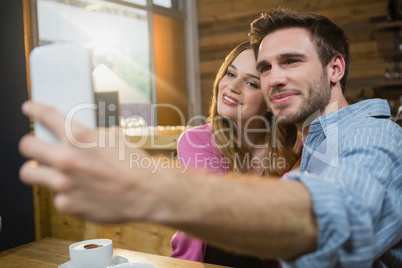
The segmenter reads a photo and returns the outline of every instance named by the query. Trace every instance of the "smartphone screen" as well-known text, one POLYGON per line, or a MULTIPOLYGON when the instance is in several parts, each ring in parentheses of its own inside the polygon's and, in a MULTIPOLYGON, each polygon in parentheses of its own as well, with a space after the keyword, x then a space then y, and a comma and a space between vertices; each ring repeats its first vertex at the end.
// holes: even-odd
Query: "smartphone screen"
MULTIPOLYGON (((79 123, 89 128, 96 128, 96 107, 94 101, 94 95, 92 79, 92 61, 91 50, 82 44, 76 43, 64 43, 60 44, 53 44, 36 47, 30 54, 29 60, 30 72, 31 96, 34 101, 52 106, 65 115, 65 135, 71 134, 71 130, 68 123, 71 120, 79 123)), ((34 132, 36 137, 47 142, 58 143, 57 137, 47 129, 39 122, 35 119, 34 124, 34 132)))

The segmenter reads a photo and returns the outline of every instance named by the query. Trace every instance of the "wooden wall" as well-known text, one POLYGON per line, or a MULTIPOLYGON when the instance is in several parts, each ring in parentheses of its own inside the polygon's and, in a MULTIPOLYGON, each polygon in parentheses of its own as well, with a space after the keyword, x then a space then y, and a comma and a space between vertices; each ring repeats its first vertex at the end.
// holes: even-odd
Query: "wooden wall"
MULTIPOLYGON (((388 0, 322 0, 318 1, 284 0, 255 0, 251 1, 239 0, 198 0, 199 39, 201 68, 202 108, 204 116, 208 113, 213 83, 216 73, 226 54, 240 42, 246 40, 250 22, 265 10, 281 6, 303 11, 307 11, 325 15, 343 28, 350 40, 351 60, 352 61, 346 95, 347 99, 351 102, 357 97, 360 89, 364 89, 367 97, 379 96, 398 100, 402 92, 401 87, 385 91, 381 89, 376 95, 372 87, 383 79, 385 70, 385 59, 378 49, 379 43, 376 38, 376 30, 371 22, 371 18, 386 17, 388 0)), ((391 44, 393 39, 388 39, 391 44)))

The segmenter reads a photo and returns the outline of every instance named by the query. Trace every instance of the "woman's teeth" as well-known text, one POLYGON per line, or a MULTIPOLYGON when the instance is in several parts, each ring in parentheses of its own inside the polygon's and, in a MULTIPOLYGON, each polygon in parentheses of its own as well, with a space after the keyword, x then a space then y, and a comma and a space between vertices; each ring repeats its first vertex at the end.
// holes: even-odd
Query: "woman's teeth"
POLYGON ((226 96, 223 96, 225 100, 226 100, 234 104, 238 104, 239 106, 240 103, 235 101, 232 99, 226 96))

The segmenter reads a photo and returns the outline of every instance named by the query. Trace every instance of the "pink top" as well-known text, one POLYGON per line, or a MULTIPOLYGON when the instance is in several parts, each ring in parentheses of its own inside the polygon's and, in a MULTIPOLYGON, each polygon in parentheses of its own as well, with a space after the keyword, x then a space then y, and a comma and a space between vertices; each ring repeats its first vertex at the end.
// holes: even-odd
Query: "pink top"
POLYGON ((178 156, 181 164, 184 168, 195 169, 205 169, 214 172, 225 173, 229 171, 229 167, 226 160, 216 147, 213 138, 211 126, 210 124, 203 125, 193 128, 186 131, 180 136, 177 147, 178 156))
MULTIPOLYGON (((214 172, 223 173, 227 173, 229 169, 225 159, 216 147, 213 141, 212 131, 210 123, 186 131, 182 134, 178 142, 177 148, 179 160, 183 168, 188 169, 205 169, 214 172)), ((191 237, 185 233, 178 230, 171 240, 171 246, 173 250, 171 257, 182 259, 202 262, 204 259, 206 245, 201 240, 191 237)))

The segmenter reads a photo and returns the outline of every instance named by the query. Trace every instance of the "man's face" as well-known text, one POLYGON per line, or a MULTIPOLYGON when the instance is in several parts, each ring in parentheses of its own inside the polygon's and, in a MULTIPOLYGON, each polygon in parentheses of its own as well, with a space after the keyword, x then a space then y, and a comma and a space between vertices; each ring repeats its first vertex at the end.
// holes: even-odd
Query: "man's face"
POLYGON ((290 29, 279 30, 266 36, 261 43, 259 50, 257 62, 257 68, 260 75, 261 83, 261 87, 268 105, 277 119, 281 122, 290 124, 295 123, 301 123, 306 120, 309 116, 323 109, 329 102, 331 96, 330 89, 330 81, 328 78, 326 69, 323 68, 310 35, 306 30, 299 28, 288 28, 290 29))

